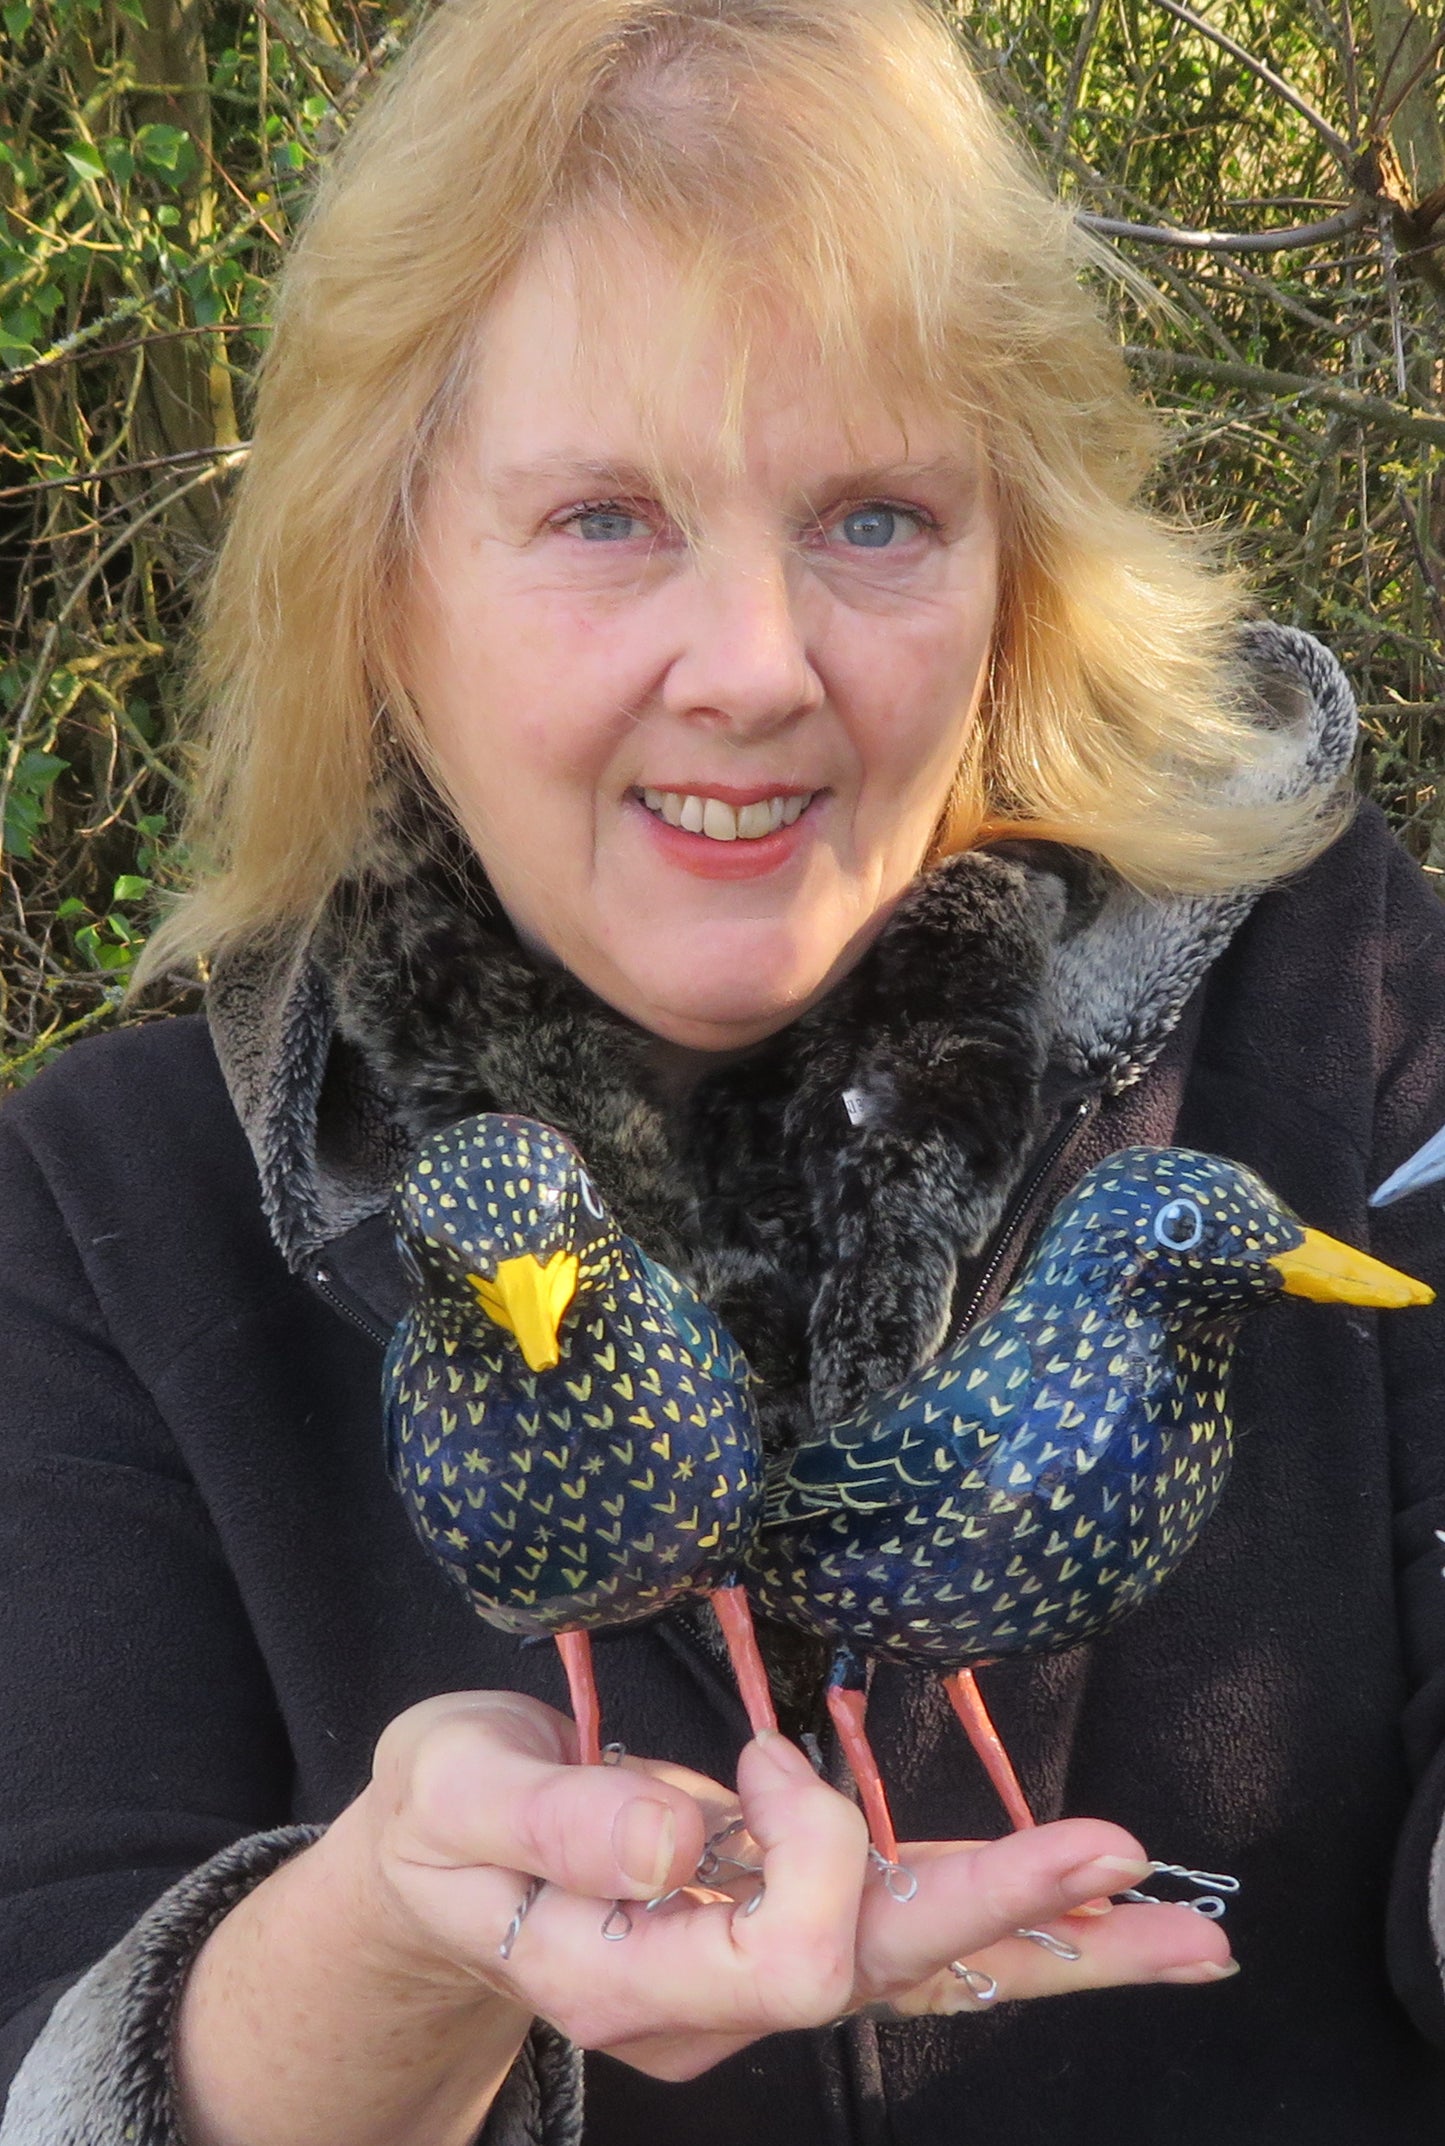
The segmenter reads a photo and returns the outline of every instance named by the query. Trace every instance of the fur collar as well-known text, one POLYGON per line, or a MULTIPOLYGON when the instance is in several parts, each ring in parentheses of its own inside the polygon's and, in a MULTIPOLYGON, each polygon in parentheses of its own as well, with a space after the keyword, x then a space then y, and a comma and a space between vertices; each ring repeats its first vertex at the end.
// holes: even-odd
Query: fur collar
MULTIPOLYGON (((869 953, 823 1004, 750 1056, 707 1078, 683 1110, 671 1109, 648 1078, 646 1038, 561 969, 538 962, 519 945, 468 848, 433 810, 402 813, 366 875, 343 886, 313 936, 231 957, 216 970, 207 1005, 218 1054, 257 1159, 266 1213, 283 1255, 300 1271, 327 1244, 382 1211, 408 1154, 423 1132, 481 1108, 521 1111, 555 1124, 575 1138, 624 1227, 703 1290, 735 1328, 777 1403, 833 1414, 910 1371, 939 1343, 959 1261, 985 1242, 1039 1135, 1046 1076, 1121 1089, 1157 1057, 1194 988, 1248 912, 1254 895, 1150 899, 1069 853, 1037 846, 953 857, 920 878, 869 953)), ((1292 628, 1252 626, 1242 651, 1280 747, 1271 796, 1334 788, 1350 764, 1356 713, 1343 673, 1321 646, 1292 628)))

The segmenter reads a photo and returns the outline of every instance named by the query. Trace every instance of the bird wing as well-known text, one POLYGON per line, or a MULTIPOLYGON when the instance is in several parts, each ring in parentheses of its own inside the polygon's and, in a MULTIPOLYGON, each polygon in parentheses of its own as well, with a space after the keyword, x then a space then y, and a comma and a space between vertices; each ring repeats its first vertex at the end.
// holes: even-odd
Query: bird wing
POLYGON ((778 1463, 768 1478, 763 1526, 783 1526, 828 1510, 881 1511, 895 1505, 906 1508, 927 1492, 957 1485, 960 1477, 986 1460, 1015 1424, 1028 1391, 1009 1390, 1006 1373, 981 1350, 955 1353, 811 1437, 778 1463))
POLYGON ((650 1259, 639 1247, 630 1246, 640 1269, 688 1352, 715 1378, 745 1388, 751 1384, 751 1369, 738 1343, 709 1307, 671 1271, 650 1259))

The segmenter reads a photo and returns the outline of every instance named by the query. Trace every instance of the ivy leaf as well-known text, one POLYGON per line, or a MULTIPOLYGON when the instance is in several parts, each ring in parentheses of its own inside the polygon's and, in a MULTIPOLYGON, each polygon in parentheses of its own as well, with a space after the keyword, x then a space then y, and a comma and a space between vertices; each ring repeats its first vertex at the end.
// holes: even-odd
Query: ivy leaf
POLYGON ((142 127, 136 135, 135 146, 138 156, 151 170, 182 177, 194 160, 194 151, 190 136, 184 129, 166 123, 156 122, 142 127))
POLYGON ((139 900, 151 889, 152 882, 149 878, 134 874, 122 874, 116 878, 112 895, 112 902, 117 903, 139 900))
POLYGON ((86 144, 77 149, 63 151, 65 160, 79 177, 88 181, 97 181, 106 177, 106 166, 98 154, 86 144))

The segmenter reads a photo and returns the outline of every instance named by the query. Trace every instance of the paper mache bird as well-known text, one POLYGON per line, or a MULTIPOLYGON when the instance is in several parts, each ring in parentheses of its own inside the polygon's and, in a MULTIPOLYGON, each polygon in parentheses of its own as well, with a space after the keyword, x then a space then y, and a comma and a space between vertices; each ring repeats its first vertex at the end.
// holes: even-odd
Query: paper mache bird
POLYGON ((556 1131, 521 1117, 486 1114, 428 1137, 394 1196, 392 1214, 411 1301, 387 1352, 383 1379, 388 1465, 421 1538, 487 1621, 515 1635, 555 1638, 564 1663, 584 1764, 600 1758, 600 1729, 589 1633, 647 1618, 689 1593, 712 1598, 754 1731, 777 1725, 737 1570, 761 1509, 762 1459, 747 1362, 705 1305, 618 1229, 574 1147, 556 1131))
POLYGON ((1220 1496, 1232 1451, 1227 1385, 1237 1329, 1247 1314, 1283 1294, 1387 1308, 1431 1301, 1429 1288, 1303 1224, 1249 1169, 1182 1148, 1129 1148, 1096 1165, 1061 1206, 1020 1276, 992 1316, 963 1334, 911 1378, 810 1436, 774 1473, 747 1574, 754 1602, 770 1616, 834 1643, 828 1707, 859 1786, 877 1854, 896 1866, 897 1841, 864 1725, 862 1656, 886 1656, 938 1672, 1017 1827, 1034 1821, 972 1678, 972 1668, 1002 1657, 1059 1650, 1101 1632, 1153 1594, 1189 1550, 1220 1496))

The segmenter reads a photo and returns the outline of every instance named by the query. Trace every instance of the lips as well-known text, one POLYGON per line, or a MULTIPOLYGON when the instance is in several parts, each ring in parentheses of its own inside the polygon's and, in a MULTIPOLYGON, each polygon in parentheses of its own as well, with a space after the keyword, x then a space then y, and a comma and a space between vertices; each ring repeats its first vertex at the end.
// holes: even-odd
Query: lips
POLYGON ((647 788, 632 792, 635 808, 653 843, 666 861, 695 877, 731 880, 760 877, 781 867, 809 837, 821 792, 764 788, 692 791, 647 788), (752 833, 748 829, 761 826, 762 832, 752 833))

